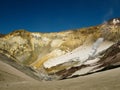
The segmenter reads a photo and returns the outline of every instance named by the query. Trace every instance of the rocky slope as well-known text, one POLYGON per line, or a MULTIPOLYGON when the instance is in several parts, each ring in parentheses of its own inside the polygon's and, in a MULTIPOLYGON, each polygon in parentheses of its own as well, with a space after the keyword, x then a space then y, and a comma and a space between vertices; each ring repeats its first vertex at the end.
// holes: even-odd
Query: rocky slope
POLYGON ((63 31, 65 32, 47 33, 32 33, 25 30, 18 30, 8 34, 0 36, 0 57, 4 58, 1 56, 7 57, 7 59, 2 61, 9 63, 9 62, 13 62, 10 64, 20 70, 31 76, 34 77, 35 75, 41 79, 58 79, 69 78, 77 75, 81 75, 93 72, 104 69, 105 68, 110 67, 114 65, 119 65, 120 49, 119 45, 120 45, 119 41, 120 39, 120 23, 119 18, 117 19, 118 18, 110 20, 109 21, 103 24, 96 26, 85 28, 73 30, 63 31), (27 72, 31 71, 33 74, 32 76, 30 73, 26 73, 27 72), (28 69, 27 71, 25 70, 28 69))

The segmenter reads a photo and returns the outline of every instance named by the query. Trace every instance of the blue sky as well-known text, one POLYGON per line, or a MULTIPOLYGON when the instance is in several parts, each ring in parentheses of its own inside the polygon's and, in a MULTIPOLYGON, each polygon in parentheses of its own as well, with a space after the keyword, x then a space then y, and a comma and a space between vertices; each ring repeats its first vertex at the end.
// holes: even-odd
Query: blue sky
POLYGON ((92 26, 100 24, 105 21, 111 18, 118 17, 120 17, 120 0, 0 0, 0 33, 5 33, 5 34, 18 29, 25 29, 32 32, 56 32, 71 29, 73 29, 85 27, 92 26))

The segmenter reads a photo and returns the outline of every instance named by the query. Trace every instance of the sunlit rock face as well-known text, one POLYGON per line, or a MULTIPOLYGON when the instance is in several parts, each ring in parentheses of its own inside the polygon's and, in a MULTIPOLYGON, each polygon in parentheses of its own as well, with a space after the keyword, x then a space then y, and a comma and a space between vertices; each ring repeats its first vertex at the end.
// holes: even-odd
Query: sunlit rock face
POLYGON ((48 33, 37 33, 29 32, 25 30, 18 30, 13 32, 6 35, 0 35, 0 53, 10 58, 22 66, 26 66, 30 68, 32 69, 30 70, 36 71, 37 75, 41 78, 47 80, 56 79, 60 79, 73 77, 77 75, 82 75, 100 70, 107 67, 114 65, 119 65, 119 55, 120 50, 119 46, 120 34, 119 18, 115 18, 103 24, 96 26, 85 28, 78 29, 74 30, 70 30, 62 32, 48 33))

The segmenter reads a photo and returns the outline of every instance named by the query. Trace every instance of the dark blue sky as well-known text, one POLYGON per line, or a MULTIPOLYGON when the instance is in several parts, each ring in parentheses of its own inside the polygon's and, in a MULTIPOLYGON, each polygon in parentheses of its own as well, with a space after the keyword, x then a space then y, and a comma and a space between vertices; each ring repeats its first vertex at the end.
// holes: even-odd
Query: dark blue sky
POLYGON ((98 24, 100 24, 106 20, 110 19, 108 18, 120 17, 120 0, 0 0, 0 33, 8 33, 15 30, 20 29, 25 29, 29 31, 36 32, 55 32, 64 30, 73 29, 97 25, 98 24))

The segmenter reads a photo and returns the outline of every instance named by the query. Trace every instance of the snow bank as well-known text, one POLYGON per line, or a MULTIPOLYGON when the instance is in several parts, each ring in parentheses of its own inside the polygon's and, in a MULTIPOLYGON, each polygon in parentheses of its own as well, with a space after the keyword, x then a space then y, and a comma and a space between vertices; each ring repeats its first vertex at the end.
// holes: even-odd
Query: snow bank
MULTIPOLYGON (((94 54, 95 55, 111 46, 113 43, 111 42, 104 41, 104 43, 102 38, 100 38, 92 45, 83 45, 78 48, 74 51, 68 53, 59 57, 51 59, 47 61, 43 64, 45 68, 50 68, 54 66, 56 66, 62 64, 66 62, 73 61, 78 61, 82 63, 86 62, 90 56, 91 55, 94 53, 94 54), (95 50, 96 51, 92 53, 92 54, 91 53, 91 52, 93 49, 94 47, 95 50)), ((90 63, 92 63, 91 61, 90 63)))

